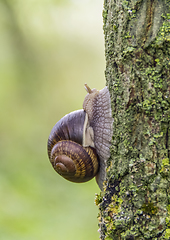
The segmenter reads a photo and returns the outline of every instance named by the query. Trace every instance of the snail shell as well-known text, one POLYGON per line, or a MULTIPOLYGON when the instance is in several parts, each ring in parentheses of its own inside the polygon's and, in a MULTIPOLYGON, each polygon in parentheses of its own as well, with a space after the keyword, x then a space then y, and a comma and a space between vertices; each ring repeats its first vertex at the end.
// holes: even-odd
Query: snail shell
POLYGON ((94 148, 90 147, 82 147, 84 139, 83 136, 85 136, 85 124, 87 124, 87 115, 84 110, 79 110, 72 112, 63 117, 60 121, 56 123, 52 130, 48 140, 48 155, 54 169, 62 176, 66 179, 73 182, 84 182, 88 181, 94 177, 97 173, 99 166, 99 162, 98 157, 94 148))
POLYGON ((85 98, 83 105, 83 110, 78 110, 64 116, 53 128, 48 140, 48 155, 54 169, 64 178, 73 182, 84 182, 89 180, 96 176, 96 180, 101 190, 103 189, 103 183, 106 178, 106 164, 107 160, 110 156, 110 148, 113 132, 112 128, 113 122, 111 107, 110 95, 107 87, 99 91, 95 89, 90 89, 85 83, 85 87, 88 93, 85 98))

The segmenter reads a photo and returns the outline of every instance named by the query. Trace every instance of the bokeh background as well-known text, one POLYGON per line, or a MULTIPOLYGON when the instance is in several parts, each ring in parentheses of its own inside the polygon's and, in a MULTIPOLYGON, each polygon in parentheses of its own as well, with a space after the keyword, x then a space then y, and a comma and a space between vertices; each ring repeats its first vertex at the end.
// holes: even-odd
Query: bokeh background
POLYGON ((105 86, 104 72, 105 68, 103 24, 102 18, 103 0, 0 0, 0 122, 0 239, 5 240, 57 240, 73 240, 95 240, 99 239, 97 214, 99 209, 94 205, 95 194, 100 192, 94 179, 87 183, 81 184, 70 183, 58 176, 52 168, 47 157, 47 152, 46 148, 48 136, 54 124, 67 113, 81 108, 85 96, 84 83, 88 83, 90 87, 100 89, 105 86))

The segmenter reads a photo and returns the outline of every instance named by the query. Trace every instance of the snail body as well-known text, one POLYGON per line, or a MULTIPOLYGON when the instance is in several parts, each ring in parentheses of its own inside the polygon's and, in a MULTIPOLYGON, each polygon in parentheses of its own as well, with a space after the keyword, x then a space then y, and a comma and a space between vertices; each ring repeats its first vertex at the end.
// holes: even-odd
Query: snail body
POLYGON ((111 110, 110 94, 107 87, 99 91, 95 89, 90 89, 86 84, 85 87, 88 93, 85 98, 82 110, 78 110, 66 115, 56 123, 51 132, 48 141, 48 155, 53 168, 62 176, 66 179, 73 182, 84 182, 89 180, 96 176, 96 180, 101 190, 103 189, 103 182, 106 177, 106 162, 110 155, 110 148, 113 131, 112 128, 113 120, 111 110))

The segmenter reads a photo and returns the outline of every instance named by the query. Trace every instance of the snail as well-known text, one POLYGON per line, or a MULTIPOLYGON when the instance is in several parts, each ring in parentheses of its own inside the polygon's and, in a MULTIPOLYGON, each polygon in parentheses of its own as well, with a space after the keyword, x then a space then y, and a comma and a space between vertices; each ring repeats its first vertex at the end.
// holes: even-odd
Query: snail
POLYGON ((66 115, 56 123, 52 130, 48 139, 48 156, 52 165, 56 172, 57 172, 66 179, 73 182, 85 182, 95 177, 100 189, 103 190, 103 183, 106 178, 106 164, 107 160, 110 156, 110 148, 113 131, 112 127, 113 123, 111 108, 111 102, 108 88, 106 87, 99 91, 95 89, 91 90, 87 84, 85 84, 85 88, 88 93, 85 98, 83 104, 83 109, 72 112, 66 115))

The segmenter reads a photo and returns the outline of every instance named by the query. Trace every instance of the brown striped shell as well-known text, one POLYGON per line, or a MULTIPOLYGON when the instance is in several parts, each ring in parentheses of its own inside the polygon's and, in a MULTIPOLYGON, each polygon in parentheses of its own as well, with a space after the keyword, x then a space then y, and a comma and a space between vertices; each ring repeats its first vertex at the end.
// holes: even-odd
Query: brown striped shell
POLYGON ((52 130, 48 140, 48 155, 51 163, 56 172, 58 173, 66 179, 73 182, 85 182, 91 179, 97 174, 99 166, 98 157, 94 148, 90 147, 82 147, 83 141, 83 134, 85 130, 84 124, 86 123, 86 114, 84 110, 79 110, 71 113, 63 117, 60 121, 56 123, 52 130))

